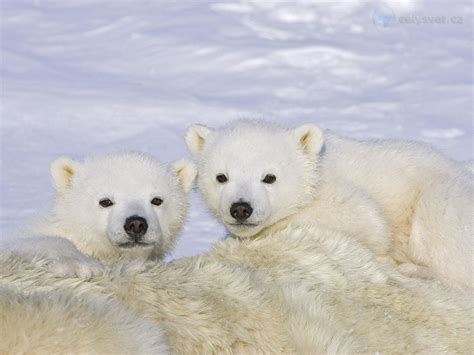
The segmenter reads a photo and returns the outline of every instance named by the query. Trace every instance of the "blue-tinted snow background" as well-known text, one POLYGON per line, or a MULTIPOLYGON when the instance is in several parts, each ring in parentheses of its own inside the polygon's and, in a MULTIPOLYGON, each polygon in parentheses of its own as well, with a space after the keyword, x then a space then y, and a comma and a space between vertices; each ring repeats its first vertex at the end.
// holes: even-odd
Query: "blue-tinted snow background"
MULTIPOLYGON (((143 150, 167 161, 188 156, 183 137, 186 127, 195 122, 216 126, 240 117, 265 118, 289 127, 310 121, 347 136, 413 139, 429 142, 449 156, 459 160, 472 159, 473 71, 472 1, 403 0, 382 2, 305 0, 297 1, 245 0, 232 2, 124 0, 1 0, 1 70, 2 90, 1 113, 1 234, 10 233, 49 207, 53 196, 49 173, 50 160, 62 155, 78 158, 114 150, 143 150)), ((189 220, 174 256, 190 255, 205 250, 225 232, 205 211, 197 196, 193 194, 189 220)))

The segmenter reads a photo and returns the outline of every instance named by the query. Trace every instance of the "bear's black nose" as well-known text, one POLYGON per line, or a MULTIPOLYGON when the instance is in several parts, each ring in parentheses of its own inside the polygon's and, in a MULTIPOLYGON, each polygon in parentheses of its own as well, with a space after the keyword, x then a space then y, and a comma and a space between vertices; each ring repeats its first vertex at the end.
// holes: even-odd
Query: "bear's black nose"
POLYGON ((246 202, 236 202, 231 205, 230 209, 230 213, 233 218, 241 222, 242 222, 248 219, 252 214, 253 210, 250 204, 246 202))
POLYGON ((127 218, 124 225, 124 229, 128 236, 132 238, 133 240, 138 241, 139 241, 141 237, 145 234, 148 228, 148 225, 146 219, 142 217, 136 216, 132 216, 127 218))

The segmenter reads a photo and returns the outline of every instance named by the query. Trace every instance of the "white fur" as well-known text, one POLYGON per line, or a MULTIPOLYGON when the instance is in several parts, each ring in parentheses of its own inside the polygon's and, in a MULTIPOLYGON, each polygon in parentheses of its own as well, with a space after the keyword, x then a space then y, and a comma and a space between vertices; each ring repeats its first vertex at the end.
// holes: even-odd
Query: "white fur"
POLYGON ((20 254, 30 259, 39 256, 49 257, 53 269, 60 274, 74 273, 83 275, 88 272, 93 274, 99 269, 97 261, 80 254, 81 252, 101 260, 136 257, 145 258, 161 258, 172 249, 177 236, 183 225, 188 205, 187 194, 191 189, 196 172, 193 164, 182 160, 170 165, 166 165, 147 155, 136 153, 115 153, 78 162, 67 158, 56 159, 50 167, 56 192, 54 207, 50 214, 22 238, 2 238, 0 249, 6 252, 20 254), (124 229, 126 219, 132 216, 139 216, 145 218, 148 224, 148 228, 141 241, 147 245, 121 247, 130 240, 124 229), (109 198, 114 204, 105 208, 100 205, 99 200, 109 198), (164 202, 159 206, 152 205, 151 200, 155 197, 160 197, 164 202), (65 238, 74 244, 61 241, 57 237, 65 238))
POLYGON ((60 237, 37 235, 38 236, 4 239, 0 240, 0 246, 1 254, 6 255, 19 255, 25 260, 32 262, 38 259, 47 258, 48 264, 48 268, 58 276, 67 276, 74 275, 80 277, 89 277, 104 272, 104 267, 101 262, 93 258, 87 256, 80 252, 70 240, 60 237))
POLYGON ((30 292, 26 292, 9 285, 0 287, 0 332, 2 339, 0 343, 0 354, 65 354, 69 353, 82 354, 166 354, 170 353, 161 329, 155 324, 139 317, 132 311, 118 302, 95 295, 82 294, 79 296, 67 290, 53 290, 30 292))
POLYGON ((0 353, 16 353, 18 349, 61 349, 79 352, 73 346, 87 339, 109 349, 114 347, 114 341, 120 344, 136 344, 134 329, 128 338, 122 331, 129 323, 133 329, 141 321, 119 315, 125 311, 117 302, 127 305, 140 316, 159 325, 173 353, 182 354, 289 354, 364 353, 371 354, 430 353, 468 353, 472 348, 472 303, 469 296, 445 288, 437 282, 406 278, 390 265, 377 260, 372 252, 351 237, 320 227, 290 227, 257 239, 236 240, 229 238, 216 244, 211 252, 165 264, 159 263, 128 262, 115 264, 106 272, 90 279, 58 278, 43 269, 41 261, 30 263, 14 258, 0 258, 0 286, 15 287, 23 293, 35 292, 38 296, 29 310, 22 312, 20 317, 9 307, 16 296, 0 294, 0 353), (76 295, 65 308, 55 294, 68 291, 76 295), (74 329, 74 319, 87 321, 88 326, 78 335, 74 329), (40 323, 36 334, 47 335, 38 339, 26 336, 14 345, 20 334, 34 334, 40 323), (109 298, 109 306, 95 303, 92 296, 109 298), (97 312, 90 311, 89 302, 97 304, 97 312), (128 322, 117 324, 117 318, 128 322), (62 337, 56 336, 63 327, 62 337), (107 334, 111 328, 118 331, 107 334))
POLYGON ((472 206, 473 186, 472 175, 460 164, 446 158, 427 146, 415 143, 391 141, 357 141, 322 132, 317 126, 310 124, 287 130, 265 122, 241 121, 233 125, 216 130, 200 126, 191 126, 186 135, 186 142, 198 165, 198 186, 211 211, 221 220, 232 234, 241 238, 250 237, 284 228, 290 223, 315 223, 350 234, 364 243, 380 256, 389 256, 401 264, 416 264, 404 270, 418 266, 419 274, 427 275, 426 270, 450 285, 466 288, 472 287, 472 206), (245 225, 237 224, 230 212, 230 206, 236 201, 247 201, 255 210, 245 225), (276 182, 270 185, 262 182, 263 177, 270 173, 277 177, 276 182), (229 180, 223 184, 216 181, 216 174, 225 174, 229 180))

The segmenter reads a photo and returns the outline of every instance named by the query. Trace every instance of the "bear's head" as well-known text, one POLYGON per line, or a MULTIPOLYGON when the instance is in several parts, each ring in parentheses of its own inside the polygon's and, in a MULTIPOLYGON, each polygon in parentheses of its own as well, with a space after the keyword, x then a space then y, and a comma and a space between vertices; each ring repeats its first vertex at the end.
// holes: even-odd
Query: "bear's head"
POLYGON ((120 257, 162 257, 172 249, 176 238, 184 223, 188 205, 187 195, 191 189, 197 171, 191 162, 182 160, 168 166, 149 156, 137 153, 118 153, 94 158, 81 162, 65 158, 59 158, 52 163, 51 169, 56 195, 53 214, 48 222, 55 233, 72 241, 84 253, 103 259, 120 257))
POLYGON ((237 123, 220 129, 213 129, 200 125, 195 125, 189 128, 186 134, 187 145, 195 159, 198 171, 197 183, 200 191, 209 208, 225 225, 232 234, 242 238, 254 236, 262 230, 291 215, 308 205, 314 198, 314 191, 318 181, 319 154, 323 146, 323 133, 317 125, 307 124, 294 129, 285 129, 269 123, 258 121, 237 121, 237 123))

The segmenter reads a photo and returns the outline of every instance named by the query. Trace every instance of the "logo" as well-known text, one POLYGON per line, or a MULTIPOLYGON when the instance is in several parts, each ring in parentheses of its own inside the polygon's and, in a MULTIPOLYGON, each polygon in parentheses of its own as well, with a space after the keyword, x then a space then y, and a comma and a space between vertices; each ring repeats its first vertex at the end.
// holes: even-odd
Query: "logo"
POLYGON ((372 20, 375 27, 381 29, 389 27, 393 25, 396 21, 396 16, 394 12, 390 7, 383 5, 375 9, 372 15, 372 20))

